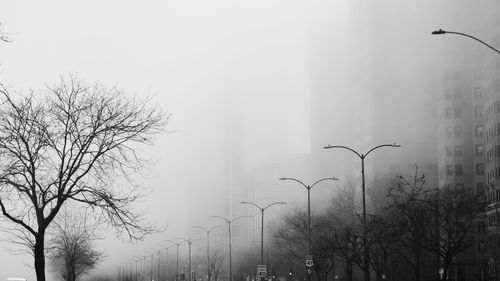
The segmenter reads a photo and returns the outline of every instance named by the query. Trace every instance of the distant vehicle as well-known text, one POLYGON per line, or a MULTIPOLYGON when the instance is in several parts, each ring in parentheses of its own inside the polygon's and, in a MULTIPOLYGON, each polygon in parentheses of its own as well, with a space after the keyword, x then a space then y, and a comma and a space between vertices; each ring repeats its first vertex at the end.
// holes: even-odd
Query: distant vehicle
POLYGON ((27 279, 25 278, 20 278, 14 277, 12 278, 7 278, 7 281, 27 281, 27 279))

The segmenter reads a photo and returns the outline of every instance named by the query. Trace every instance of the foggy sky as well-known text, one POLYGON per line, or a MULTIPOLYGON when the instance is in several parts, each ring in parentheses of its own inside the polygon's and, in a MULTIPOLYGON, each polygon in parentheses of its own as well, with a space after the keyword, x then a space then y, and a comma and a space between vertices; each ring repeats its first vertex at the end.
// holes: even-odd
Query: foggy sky
MULTIPOLYGON (((393 124, 383 121, 399 119, 425 131, 429 128, 419 118, 433 105, 422 102, 418 95, 432 95, 434 77, 441 67, 436 61, 440 47, 448 38, 434 38, 429 35, 433 29, 474 26, 475 11, 460 8, 465 1, 376 1, 377 16, 366 23, 380 23, 384 30, 374 30, 356 39, 355 24, 359 30, 369 29, 363 22, 353 23, 353 13, 349 6, 362 0, 268 1, 95 1, 73 2, 61 1, 3 1, 0 10, 0 22, 5 23, 4 30, 12 33, 13 43, 0 45, 0 81, 12 89, 39 89, 57 82, 61 75, 72 73, 89 82, 100 81, 140 96, 151 95, 154 102, 173 114, 166 130, 173 131, 158 138, 154 146, 142 150, 157 163, 144 178, 144 184, 155 188, 154 192, 137 205, 150 209, 148 219, 161 225, 169 223, 167 233, 150 237, 139 245, 130 245, 112 238, 111 231, 106 240, 99 242, 108 257, 99 268, 110 270, 114 275, 117 266, 156 245, 162 239, 188 235, 193 224, 214 225, 206 218, 219 202, 224 183, 225 120, 229 98, 238 104, 244 138, 242 149, 245 156, 245 169, 252 169, 273 153, 313 153, 329 143, 365 143, 353 138, 353 130, 366 127, 368 131, 383 131, 385 138, 368 139, 374 143, 399 141, 398 135, 411 139, 427 136, 413 135, 414 131, 392 131, 393 124), (377 83, 394 91, 388 100, 368 99, 354 87, 367 77, 358 77, 365 64, 382 65, 377 83), (379 110, 387 113, 376 128, 359 113, 370 107, 372 100, 383 106, 379 110), (333 112, 327 120, 314 119, 311 108, 333 112), (363 53, 362 44, 377 44, 381 54, 363 53), (314 105, 313 92, 319 93, 328 103, 314 105), (403 108, 393 111, 403 101, 413 101, 410 110, 403 108), (311 136, 312 131, 326 133, 311 136)), ((34 271, 28 268, 33 262, 30 256, 14 256, 1 248, 0 253, 0 280, 15 276, 22 276, 34 281, 34 271)), ((339 154, 335 158, 325 154, 321 175, 350 178, 349 155, 339 154)), ((293 190, 296 202, 302 202, 303 191, 293 190)))

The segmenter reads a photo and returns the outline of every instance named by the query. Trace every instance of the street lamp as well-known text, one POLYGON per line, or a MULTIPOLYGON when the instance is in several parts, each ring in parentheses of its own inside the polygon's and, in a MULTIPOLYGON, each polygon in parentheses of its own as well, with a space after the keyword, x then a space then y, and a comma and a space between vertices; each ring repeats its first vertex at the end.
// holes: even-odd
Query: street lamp
POLYGON ((232 281, 232 244, 231 227, 231 223, 241 218, 248 217, 252 217, 250 216, 239 216, 230 220, 226 218, 219 216, 210 216, 212 217, 221 219, 228 223, 228 227, 229 245, 229 281, 232 281))
MULTIPOLYGON (((163 279, 167 280, 168 276, 168 250, 172 247, 176 245, 172 245, 168 247, 165 247, 166 252, 165 259, 165 278, 163 279)), ((158 268, 160 269, 159 265, 158 268)))
POLYGON ((171 240, 164 240, 162 241, 173 243, 176 247, 176 276, 175 280, 178 280, 179 272, 179 246, 183 243, 187 241, 176 242, 171 240))
POLYGON ((335 146, 329 145, 324 147, 324 149, 340 148, 348 150, 352 152, 361 159, 362 186, 362 192, 363 214, 363 226, 364 230, 363 237, 364 259, 364 266, 363 270, 364 274, 364 281, 370 281, 369 255, 367 245, 367 233, 366 206, 365 183, 365 174, 364 161, 365 157, 373 151, 379 148, 386 147, 402 147, 398 144, 394 143, 392 144, 384 144, 376 146, 368 150, 366 153, 362 154, 359 153, 355 150, 349 147, 345 146, 335 146))
POLYGON ((199 240, 200 239, 190 240, 192 239, 179 238, 179 237, 175 239, 178 239, 188 243, 188 261, 189 281, 192 281, 191 268, 191 246, 194 242, 199 240))
MULTIPOLYGON (((308 254, 310 257, 311 253, 311 209, 310 204, 311 206, 310 199, 310 190, 317 184, 323 181, 331 180, 332 181, 338 180, 338 178, 332 177, 327 178, 323 178, 317 181, 311 185, 307 185, 305 184, 301 181, 297 179, 293 178, 282 177, 280 180, 289 180, 297 182, 307 189, 307 193, 308 203, 307 207, 308 213, 308 232, 307 236, 308 240, 308 254)), ((307 273, 308 277, 309 281, 311 280, 311 275, 307 273)))
MULTIPOLYGON (((155 251, 157 251, 157 280, 159 281, 160 279, 160 255, 161 249, 151 248, 149 248, 155 251)), ((151 269, 151 280, 153 273, 152 275, 153 270, 151 269)), ((151 264, 151 268, 153 267, 153 261, 151 264)), ((153 255, 152 256, 153 258, 153 255)))
MULTIPOLYGON (((204 227, 198 226, 193 226, 193 228, 197 228, 202 230, 206 232, 207 236, 207 270, 208 268, 207 273, 209 272, 209 266, 210 261, 209 250, 209 236, 210 232, 222 226, 215 226, 209 229, 205 229, 204 227)), ((210 279, 211 275, 210 277, 209 275, 209 281, 210 279)))
POLYGON ((470 38, 476 41, 477 41, 491 49, 497 53, 500 54, 500 51, 490 45, 479 39, 473 36, 463 33, 459 32, 447 31, 440 29, 438 30, 436 30, 431 33, 433 35, 452 34, 458 35, 470 38))
POLYGON ((271 206, 279 204, 286 204, 286 203, 281 201, 272 203, 263 208, 256 204, 252 202, 243 201, 239 203, 246 204, 248 204, 253 206, 257 208, 261 211, 261 264, 264 265, 264 252, 263 248, 264 240, 264 211, 270 207, 271 206))

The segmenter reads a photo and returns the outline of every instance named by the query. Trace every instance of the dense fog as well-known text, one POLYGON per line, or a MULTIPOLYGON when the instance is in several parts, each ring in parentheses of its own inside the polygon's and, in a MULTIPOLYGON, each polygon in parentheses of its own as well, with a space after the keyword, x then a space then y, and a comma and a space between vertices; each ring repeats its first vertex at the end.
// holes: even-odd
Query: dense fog
MULTIPOLYGON (((43 92, 47 85, 54 85, 63 76, 74 74, 82 80, 116 86, 131 94, 149 98, 172 115, 166 133, 156 139, 154 145, 141 147, 137 151, 153 162, 148 172, 137 179, 153 190, 133 206, 139 210, 148 210, 145 219, 167 229, 132 245, 125 239, 116 239, 112 229, 101 228, 103 239, 96 243, 107 255, 97 270, 115 277, 120 266, 167 244, 161 241, 178 237, 203 239, 192 246, 199 252, 204 250, 204 234, 191 227, 196 225, 208 227, 225 224, 209 216, 251 215, 249 222, 240 224, 244 231, 260 224, 260 213, 250 206, 242 207, 239 201, 251 201, 264 205, 276 201, 287 201, 287 205, 274 207, 266 221, 273 225, 281 215, 306 206, 306 190, 290 182, 279 181, 280 177, 294 177, 310 184, 320 178, 336 176, 339 181, 318 186, 312 194, 313 211, 327 204, 339 187, 359 182, 360 162, 353 154, 345 151, 322 149, 327 145, 346 145, 363 152, 377 144, 398 143, 402 148, 381 150, 366 159, 368 187, 379 180, 412 173, 413 165, 420 165, 432 184, 437 184, 436 143, 437 118, 436 97, 445 66, 451 60, 449 51, 463 48, 464 52, 476 48, 473 42, 451 36, 431 36, 432 31, 440 28, 460 31, 480 36, 488 33, 479 20, 486 11, 499 8, 495 1, 408 1, 394 0, 374 1, 362 0, 264 1, 95 1, 73 2, 50 1, 23 3, 8 1, 1 4, 0 19, 3 29, 12 39, 12 43, 0 43, 0 82, 10 90, 43 92)), ((31 256, 12 254, 17 247, 3 241, 0 253, 0 281, 12 276, 35 280, 31 256)), ((252 241, 245 241, 234 249, 259 249, 252 241)), ((214 246, 223 243, 225 232, 221 229, 214 246)), ((466 63, 472 57, 458 56, 466 63)), ((255 241, 259 242, 259 233, 254 233, 255 241)))

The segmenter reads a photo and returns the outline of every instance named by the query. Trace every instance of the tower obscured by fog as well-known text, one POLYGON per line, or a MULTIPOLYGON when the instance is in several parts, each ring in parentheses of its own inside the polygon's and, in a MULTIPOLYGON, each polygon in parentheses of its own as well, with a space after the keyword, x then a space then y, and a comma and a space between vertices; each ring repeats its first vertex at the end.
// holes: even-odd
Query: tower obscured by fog
MULTIPOLYGON (((427 48, 425 44, 419 43, 415 33, 421 32, 418 28, 422 19, 412 9, 416 8, 399 1, 378 1, 352 0, 349 9, 349 29, 342 31, 336 30, 336 23, 327 17, 315 21, 311 27, 311 94, 313 173, 324 175, 328 170, 360 187, 360 159, 350 152, 341 150, 330 150, 326 151, 320 148, 326 144, 348 146, 362 153, 377 145, 391 143, 400 143, 402 148, 385 148, 375 151, 366 158, 367 185, 371 200, 384 200, 386 190, 398 175, 410 175, 417 164, 420 168, 420 172, 426 175, 428 186, 437 186, 436 130, 437 122, 432 71, 432 66, 426 63, 411 49, 419 45, 423 48, 427 48), (344 116, 339 119, 339 112, 344 116)), ((431 4, 422 4, 420 9, 430 8, 431 4)))

